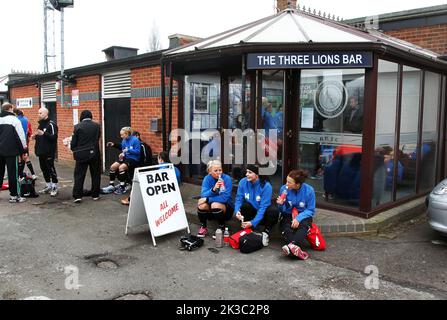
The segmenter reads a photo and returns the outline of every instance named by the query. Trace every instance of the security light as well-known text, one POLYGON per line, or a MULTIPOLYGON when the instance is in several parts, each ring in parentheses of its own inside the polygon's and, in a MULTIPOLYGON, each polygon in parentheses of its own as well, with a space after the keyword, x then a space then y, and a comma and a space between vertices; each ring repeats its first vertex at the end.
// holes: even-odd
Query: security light
POLYGON ((52 5, 55 9, 60 11, 62 7, 63 8, 68 7, 73 7, 74 3, 74 0, 49 0, 52 5))

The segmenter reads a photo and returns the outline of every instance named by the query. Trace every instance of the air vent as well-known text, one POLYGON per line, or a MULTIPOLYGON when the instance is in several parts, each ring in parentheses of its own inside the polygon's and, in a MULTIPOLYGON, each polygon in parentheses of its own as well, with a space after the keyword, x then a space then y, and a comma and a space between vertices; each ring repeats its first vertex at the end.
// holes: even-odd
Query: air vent
POLYGON ((111 74, 107 74, 103 75, 103 99, 120 98, 124 98, 131 97, 131 71, 125 71, 123 72, 115 73, 111 74))

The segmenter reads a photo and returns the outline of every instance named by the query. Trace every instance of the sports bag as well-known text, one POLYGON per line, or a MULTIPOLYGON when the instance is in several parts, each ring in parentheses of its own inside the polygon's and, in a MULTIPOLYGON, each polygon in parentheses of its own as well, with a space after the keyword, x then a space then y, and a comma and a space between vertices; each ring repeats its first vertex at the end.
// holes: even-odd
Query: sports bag
POLYGON ((204 241, 203 239, 193 235, 189 234, 189 235, 181 237, 180 242, 180 249, 182 250, 186 250, 191 251, 195 249, 199 248, 203 245, 204 241))
POLYGON ((231 247, 235 249, 239 249, 240 242, 240 238, 243 236, 252 232, 252 229, 243 229, 230 236, 229 242, 231 247))
POLYGON ((263 247, 268 245, 268 235, 265 233, 259 233, 251 232, 240 237, 240 239, 239 248, 241 253, 250 253, 254 252, 263 248, 263 247))
POLYGON ((35 198, 39 197, 35 190, 35 181, 29 176, 24 176, 20 181, 20 193, 22 197, 31 198, 35 198))
POLYGON ((318 226, 314 223, 312 223, 312 224, 308 231, 307 238, 308 241, 311 247, 315 250, 322 251, 326 249, 326 242, 321 233, 321 231, 318 226))

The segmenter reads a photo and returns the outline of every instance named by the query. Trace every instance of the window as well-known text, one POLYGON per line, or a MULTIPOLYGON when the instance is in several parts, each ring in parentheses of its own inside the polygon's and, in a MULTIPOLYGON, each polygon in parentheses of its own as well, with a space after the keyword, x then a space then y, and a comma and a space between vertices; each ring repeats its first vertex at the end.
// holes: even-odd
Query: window
POLYGON ((323 70, 302 70, 301 75, 300 100, 300 117, 299 168, 309 171, 310 177, 308 181, 315 189, 317 196, 317 200, 325 198, 329 202, 355 207, 359 205, 360 191, 360 183, 364 102, 364 69, 327 69, 323 70))
POLYGON ((394 151, 396 126, 396 116, 398 84, 398 64, 382 60, 379 60, 378 69, 377 98, 376 121, 376 131, 374 161, 373 190, 372 205, 374 207, 393 200, 393 181, 394 151))
POLYGON ((440 104, 440 94, 441 76, 438 74, 430 72, 425 72, 424 102, 423 113, 422 142, 420 151, 421 153, 421 171, 420 190, 425 191, 433 188, 435 184, 436 174, 437 147, 438 145, 438 115, 440 104))
POLYGON ((402 91, 401 119, 400 130, 400 138, 399 149, 397 155, 397 199, 416 193, 416 163, 418 151, 417 147, 420 98, 421 76, 421 70, 413 67, 403 66, 402 91))

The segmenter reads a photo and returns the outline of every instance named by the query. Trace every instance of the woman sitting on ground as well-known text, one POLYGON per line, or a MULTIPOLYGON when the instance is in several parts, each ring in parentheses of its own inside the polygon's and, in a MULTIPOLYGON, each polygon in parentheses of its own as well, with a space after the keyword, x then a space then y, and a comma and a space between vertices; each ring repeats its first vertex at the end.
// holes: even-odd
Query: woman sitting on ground
POLYGON ((232 182, 231 177, 223 173, 221 161, 217 160, 212 160, 207 165, 208 174, 204 179, 202 184, 201 197, 198 201, 198 215, 201 225, 197 237, 205 237, 208 232, 207 225, 207 220, 212 220, 216 219, 218 223, 218 228, 224 232, 225 226, 225 222, 231 219, 234 210, 234 206, 232 200, 232 182))
POLYGON ((280 224, 281 232, 286 243, 282 248, 283 252, 288 256, 296 257, 303 260, 308 259, 308 254, 300 248, 308 245, 307 236, 308 231, 312 224, 315 213, 315 192, 312 186, 304 183, 307 176, 307 172, 300 170, 293 170, 288 174, 286 184, 281 187, 280 191, 280 195, 277 199, 277 203, 281 214, 281 220, 280 224), (280 197, 286 193, 286 197, 280 197))
MULTIPOLYGON (((115 190, 115 194, 126 194, 126 182, 128 179, 127 175, 129 170, 138 166, 140 159, 140 154, 141 144, 139 140, 134 136, 132 136, 132 129, 129 127, 123 127, 120 132, 120 134, 122 141, 120 148, 121 152, 119 155, 118 161, 113 163, 110 168, 110 176, 109 187, 114 187, 114 183, 118 172, 118 179, 120 183, 119 187, 115 190)), ((112 147, 116 145, 112 142, 107 142, 107 147, 112 147)))
POLYGON ((250 228, 256 228, 260 224, 265 226, 264 232, 269 234, 274 225, 277 223, 279 215, 278 207, 272 203, 272 186, 266 177, 259 174, 259 166, 255 165, 247 165, 246 172, 246 177, 239 182, 235 204, 236 219, 241 220, 241 226, 243 229, 250 228))

